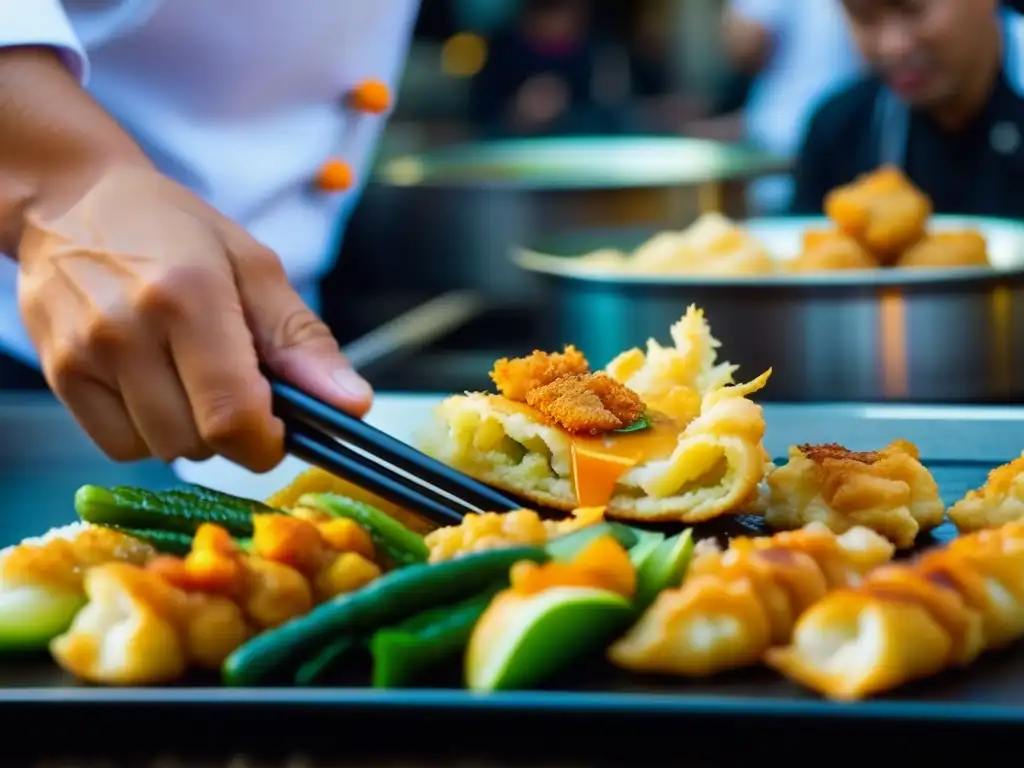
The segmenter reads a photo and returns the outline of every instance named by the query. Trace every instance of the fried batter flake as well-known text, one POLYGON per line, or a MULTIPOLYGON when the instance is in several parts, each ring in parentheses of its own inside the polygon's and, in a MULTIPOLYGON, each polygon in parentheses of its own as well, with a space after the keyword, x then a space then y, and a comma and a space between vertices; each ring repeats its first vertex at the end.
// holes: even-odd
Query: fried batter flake
POLYGON ((866 465, 874 464, 882 457, 878 451, 862 452, 852 451, 837 443, 830 443, 818 445, 804 444, 798 446, 799 451, 805 456, 816 464, 822 465, 827 461, 836 461, 853 462, 866 465))
POLYGON ((622 428, 631 424, 641 417, 644 411, 644 404, 640 396, 604 373, 563 376, 543 386, 532 389, 526 394, 526 402, 550 421, 569 432, 579 434, 596 434, 622 428))
POLYGON ((495 363, 490 375, 501 394, 508 399, 517 402, 526 402, 530 391, 549 384, 562 377, 568 376, 588 374, 591 368, 584 354, 572 345, 567 345, 562 353, 550 353, 536 350, 528 356, 513 359, 501 358, 495 363))

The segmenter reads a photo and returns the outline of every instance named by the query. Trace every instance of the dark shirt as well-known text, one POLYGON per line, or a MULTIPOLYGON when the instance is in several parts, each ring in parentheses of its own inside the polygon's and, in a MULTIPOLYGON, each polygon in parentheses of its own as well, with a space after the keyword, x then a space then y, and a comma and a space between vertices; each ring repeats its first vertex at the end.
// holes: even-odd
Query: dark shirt
MULTIPOLYGON (((954 133, 943 131, 924 113, 911 112, 903 170, 913 183, 930 197, 937 213, 1024 218, 1024 102, 1000 76, 983 111, 967 129, 954 133)), ((884 161, 880 154, 880 139, 876 118, 876 105, 883 88, 878 79, 871 78, 855 83, 826 101, 813 115, 797 159, 792 213, 811 215, 821 213, 824 198, 830 190, 878 167, 884 161)))

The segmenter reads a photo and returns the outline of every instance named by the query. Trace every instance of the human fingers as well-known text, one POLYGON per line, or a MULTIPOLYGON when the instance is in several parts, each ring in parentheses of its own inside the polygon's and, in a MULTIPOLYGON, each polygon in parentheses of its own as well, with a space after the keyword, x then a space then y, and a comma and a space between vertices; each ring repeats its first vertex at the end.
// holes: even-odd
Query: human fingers
POLYGON ((148 291, 140 312, 151 319, 151 324, 165 329, 171 355, 190 405, 192 416, 198 436, 213 451, 254 471, 266 471, 277 465, 283 457, 283 425, 272 415, 269 385, 260 373, 255 350, 230 272, 189 265, 168 270, 148 291))
POLYGON ((114 389, 91 378, 47 372, 46 378, 55 394, 71 413, 79 425, 108 457, 119 462, 129 462, 146 458, 151 455, 146 442, 137 431, 121 397, 114 389))
POLYGON ((201 437, 195 422, 190 401, 181 381, 176 367, 163 343, 150 343, 145 345, 138 345, 131 355, 124 358, 117 374, 117 380, 126 409, 138 433, 147 445, 151 454, 167 462, 180 458, 186 458, 197 461, 209 458, 215 452, 201 437))
POLYGON ((351 366, 340 350, 338 343, 329 329, 306 304, 290 284, 278 258, 269 250, 252 241, 232 251, 240 297, 259 357, 278 375, 295 386, 344 411, 361 417, 369 410, 373 395, 372 388, 351 366))

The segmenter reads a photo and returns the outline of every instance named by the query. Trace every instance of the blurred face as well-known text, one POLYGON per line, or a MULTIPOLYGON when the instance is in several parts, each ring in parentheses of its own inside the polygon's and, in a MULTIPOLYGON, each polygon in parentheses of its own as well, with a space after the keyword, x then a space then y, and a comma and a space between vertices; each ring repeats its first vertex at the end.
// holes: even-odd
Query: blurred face
POLYGON ((993 46, 997 0, 843 0, 855 40, 862 54, 891 89, 911 105, 921 107, 941 106, 957 99, 977 75, 979 67, 985 67, 997 51, 993 46))

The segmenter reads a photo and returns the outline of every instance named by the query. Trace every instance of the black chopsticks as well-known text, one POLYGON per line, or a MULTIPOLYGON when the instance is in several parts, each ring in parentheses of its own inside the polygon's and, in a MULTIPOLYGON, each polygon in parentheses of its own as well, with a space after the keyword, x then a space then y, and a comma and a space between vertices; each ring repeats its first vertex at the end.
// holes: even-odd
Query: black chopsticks
POLYGON ((457 524, 466 513, 488 511, 507 511, 520 508, 522 504, 492 488, 432 458, 377 429, 272 376, 267 376, 271 385, 275 413, 284 421, 286 429, 286 448, 292 454, 441 525, 457 524))

